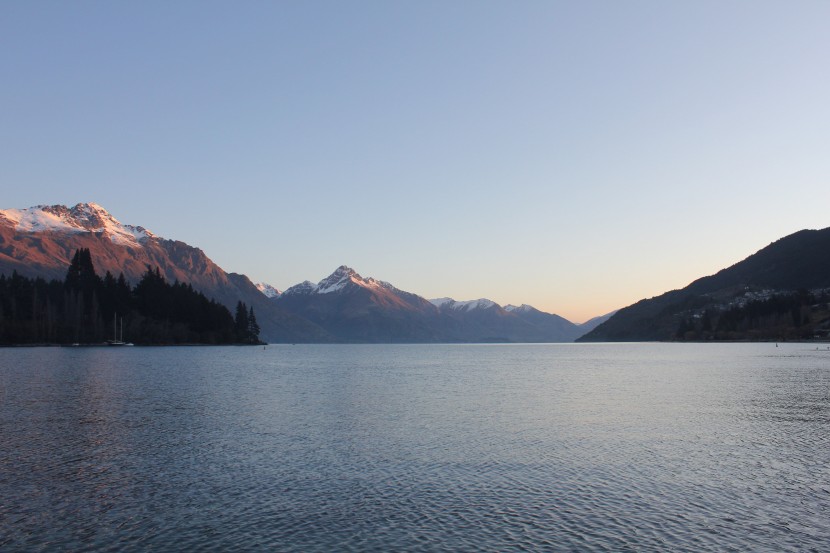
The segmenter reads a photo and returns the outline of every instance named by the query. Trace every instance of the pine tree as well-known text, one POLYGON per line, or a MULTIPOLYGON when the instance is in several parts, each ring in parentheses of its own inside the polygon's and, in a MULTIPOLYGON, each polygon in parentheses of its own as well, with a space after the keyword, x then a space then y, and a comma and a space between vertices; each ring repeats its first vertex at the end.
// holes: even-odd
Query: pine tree
POLYGON ((76 250, 72 259, 65 278, 65 286, 70 289, 76 289, 80 288, 80 250, 76 250))
POLYGON ((236 336, 238 342, 245 343, 249 341, 249 320, 247 307, 245 303, 241 301, 239 301, 236 308, 235 325, 236 336))
POLYGON ((0 275, 0 344, 53 343, 100 343, 112 337, 112 318, 115 312, 124 322, 124 333, 132 342, 150 344, 193 343, 224 344, 250 342, 259 328, 252 310, 243 304, 239 311, 239 333, 232 314, 226 307, 207 298, 187 283, 168 284, 157 268, 148 270, 133 290, 122 273, 116 280, 110 272, 103 278, 96 276, 89 250, 76 250, 64 280, 47 282, 41 278, 29 279, 13 272, 11 276, 0 275))
POLYGON ((253 308, 251 305, 248 317, 249 327, 248 333, 249 335, 249 342, 253 344, 259 343, 260 328, 257 322, 254 312, 253 308))

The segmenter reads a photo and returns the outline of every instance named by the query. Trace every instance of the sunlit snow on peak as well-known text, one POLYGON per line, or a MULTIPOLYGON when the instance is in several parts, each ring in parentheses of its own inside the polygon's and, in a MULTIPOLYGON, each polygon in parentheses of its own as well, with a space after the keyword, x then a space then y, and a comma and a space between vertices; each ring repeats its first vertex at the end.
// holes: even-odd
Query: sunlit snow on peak
POLYGON ((320 294, 324 294, 336 292, 342 289, 351 281, 362 279, 354 270, 345 265, 341 265, 330 275, 318 283, 315 292, 320 294))
POLYGON ((308 294, 314 293, 316 289, 316 285, 310 281, 307 280, 301 283, 290 287, 284 291, 282 295, 289 296, 291 295, 308 294))
POLYGON ((262 282, 258 282, 260 283, 255 283, 256 288, 261 292, 268 298, 275 298, 280 296, 281 292, 270 284, 262 282))
POLYGON ((289 288, 283 292, 284 295, 303 294, 329 294, 341 291, 350 286, 355 286, 368 289, 383 289, 397 291, 397 288, 387 282, 378 280, 373 278, 364 278, 353 269, 345 265, 341 265, 331 274, 316 284, 307 281, 289 288))
POLYGON ((460 310, 487 309, 493 307, 498 307, 498 304, 486 298, 482 298, 475 300, 461 301, 457 301, 451 298, 446 297, 428 300, 437 307, 445 309, 460 310))
POLYGON ((108 237, 115 243, 122 245, 135 245, 145 239, 154 235, 142 227, 122 224, 100 205, 93 203, 79 203, 71 208, 61 205, 40 205, 24 209, 9 209, 0 211, 0 216, 14 224, 17 231, 34 233, 51 231, 69 233, 100 233, 108 237))
POLYGON ((527 304, 523 304, 520 306, 510 305, 504 306, 504 309, 509 312, 518 312, 518 313, 531 311, 536 309, 531 306, 527 304))

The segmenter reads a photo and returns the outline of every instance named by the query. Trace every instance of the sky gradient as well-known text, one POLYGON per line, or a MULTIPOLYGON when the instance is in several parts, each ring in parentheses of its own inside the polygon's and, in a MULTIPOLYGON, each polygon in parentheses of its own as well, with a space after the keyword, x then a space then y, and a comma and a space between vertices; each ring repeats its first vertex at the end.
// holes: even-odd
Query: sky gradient
POLYGON ((342 264, 426 297, 489 298, 502 304, 529 304, 578 322, 686 284, 738 261, 775 240, 800 229, 830 227, 830 43, 828 2, 552 2, 0 2, 0 158, 1 208, 94 201, 119 219, 201 248, 222 267, 283 288, 307 279, 318 281, 342 264))

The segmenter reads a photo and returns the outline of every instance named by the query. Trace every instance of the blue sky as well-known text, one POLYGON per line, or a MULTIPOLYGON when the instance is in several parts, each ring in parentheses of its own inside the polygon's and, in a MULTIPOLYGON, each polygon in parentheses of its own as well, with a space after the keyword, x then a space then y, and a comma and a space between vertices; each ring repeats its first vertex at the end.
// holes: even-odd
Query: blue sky
POLYGON ((776 239, 801 229, 830 227, 830 89, 829 2, 483 2, 80 2, 0 2, 0 178, 3 208, 87 201, 100 203, 122 221, 198 246, 223 267, 283 288, 306 279, 319 280, 342 264, 426 297, 489 298, 501 303, 527 303, 578 321, 681 286, 742 259, 776 239))

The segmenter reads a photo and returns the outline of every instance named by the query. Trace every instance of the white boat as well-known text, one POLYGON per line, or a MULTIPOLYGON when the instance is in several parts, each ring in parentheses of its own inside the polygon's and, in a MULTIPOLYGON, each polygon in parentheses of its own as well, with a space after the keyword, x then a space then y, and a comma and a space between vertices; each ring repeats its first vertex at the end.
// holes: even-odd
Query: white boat
POLYGON ((123 316, 120 320, 120 331, 120 339, 119 339, 117 330, 118 330, 117 322, 118 322, 117 312, 114 316, 114 326, 113 339, 107 341, 107 345, 112 346, 133 346, 133 343, 128 343, 123 341, 123 316))

